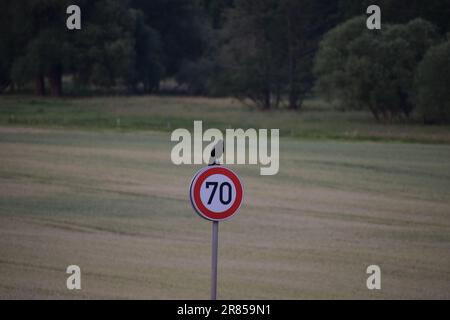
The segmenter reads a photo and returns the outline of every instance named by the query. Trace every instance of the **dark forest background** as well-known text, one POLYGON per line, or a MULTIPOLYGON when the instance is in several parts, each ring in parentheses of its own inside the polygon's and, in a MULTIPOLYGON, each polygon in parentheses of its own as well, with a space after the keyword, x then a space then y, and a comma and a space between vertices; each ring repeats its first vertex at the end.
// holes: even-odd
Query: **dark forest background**
POLYGON ((450 30, 450 0, 400 0, 366 1, 345 0, 335 1, 293 0, 100 0, 96 1, 36 0, 2 0, 0 4, 0 92, 7 94, 21 92, 55 96, 105 93, 139 94, 168 93, 209 96, 232 96, 263 109, 286 108, 300 110, 305 99, 313 94, 328 100, 339 109, 368 109, 378 121, 408 118, 415 112, 425 123, 450 122, 450 44, 448 34, 450 30), (380 5, 382 12, 382 30, 366 30, 366 9, 371 4, 380 5), (66 9, 71 3, 81 7, 82 30, 70 31, 66 28, 66 9))

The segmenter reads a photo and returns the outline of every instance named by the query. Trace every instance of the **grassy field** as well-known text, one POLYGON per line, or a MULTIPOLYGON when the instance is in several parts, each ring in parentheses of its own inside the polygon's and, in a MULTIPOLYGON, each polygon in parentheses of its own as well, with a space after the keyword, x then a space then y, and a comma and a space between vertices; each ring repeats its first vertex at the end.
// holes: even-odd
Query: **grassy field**
POLYGON ((279 175, 260 177, 258 166, 232 166, 242 179, 245 187, 245 199, 239 216, 220 225, 219 298, 230 299, 401 298, 450 298, 450 145, 449 128, 375 124, 366 113, 340 113, 324 108, 319 102, 309 101, 305 112, 256 112, 230 100, 219 99, 150 97, 73 99, 57 100, 26 97, 2 97, 0 103, 0 298, 74 298, 205 299, 209 298, 210 262, 210 224, 193 213, 188 197, 188 184, 199 166, 174 166, 170 160, 171 143, 169 132, 177 127, 192 128, 192 121, 201 119, 210 127, 282 127, 279 175), (366 267, 372 264, 380 265, 382 272, 382 291, 369 291, 366 287, 366 267), (72 264, 80 265, 82 272, 82 291, 66 290, 66 267, 72 264))
POLYGON ((204 127, 224 128, 280 128, 281 136, 308 139, 321 139, 396 142, 412 142, 450 144, 450 126, 427 126, 411 123, 399 123, 384 125, 376 123, 368 112, 342 112, 333 110, 325 103, 315 100, 306 101, 303 111, 299 112, 284 110, 263 112, 244 106, 240 102, 230 99, 218 99, 175 97, 116 97, 47 99, 28 96, 0 96, 0 125, 41 127, 48 128, 70 128, 96 130, 112 129, 122 131, 154 130, 168 132, 180 127, 191 128, 194 120, 204 120, 204 127))
MULTIPOLYGON (((445 145, 328 141, 314 141, 282 138, 280 174, 273 177, 261 177, 257 166, 235 166, 245 185, 245 202, 238 217, 220 225, 219 299, 267 298, 271 299, 356 298, 450 298, 450 147, 445 145), (366 266, 377 263, 382 269, 382 290, 375 292, 366 289, 366 266)), ((171 145, 168 133, 148 132, 110 132, 0 127, 0 298, 74 298, 207 299, 209 294, 210 248, 210 224, 194 214, 187 197, 188 184, 197 166, 173 166, 169 160, 171 145), (75 292, 65 289, 65 267, 75 263, 82 268, 82 291, 75 292)))

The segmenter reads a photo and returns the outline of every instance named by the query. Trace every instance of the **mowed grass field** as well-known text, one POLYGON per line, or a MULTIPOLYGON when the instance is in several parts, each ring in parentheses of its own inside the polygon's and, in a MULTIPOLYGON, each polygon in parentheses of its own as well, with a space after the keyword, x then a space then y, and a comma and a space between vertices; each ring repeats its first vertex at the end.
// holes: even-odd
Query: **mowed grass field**
POLYGON ((132 96, 77 98, 54 99, 50 98, 38 98, 30 96, 0 96, 0 125, 24 127, 66 128, 89 130, 144 131, 152 130, 170 132, 177 128, 192 128, 194 120, 203 120, 205 128, 210 127, 224 130, 228 128, 280 128, 280 136, 307 139, 326 139, 350 141, 411 142, 450 144, 450 126, 425 126, 411 120, 407 122, 398 121, 387 125, 376 123, 372 115, 365 111, 336 111, 323 101, 311 99, 305 102, 302 111, 276 110, 262 112, 254 108, 248 107, 233 99, 214 99, 198 97, 132 96))
MULTIPOLYGON (((0 298, 50 298, 73 299, 95 298, 180 299, 208 299, 210 282, 210 224, 193 213, 188 197, 189 182, 199 166, 175 166, 170 162, 171 141, 168 127, 192 127, 192 118, 203 119, 198 110, 189 106, 203 103, 196 99, 182 103, 165 98, 148 98, 148 113, 141 116, 142 123, 158 122, 160 126, 129 129, 78 125, 61 124, 64 112, 55 112, 53 125, 41 114, 42 122, 25 124, 17 120, 20 114, 36 117, 30 110, 38 104, 44 115, 57 105, 57 101, 36 101, 7 98, 1 100, 0 113, 4 115, 15 109, 14 122, 6 120, 0 128, 0 298), (66 290, 66 267, 73 264, 80 265, 82 273, 82 291, 66 290)), ((342 138, 294 136, 285 133, 280 142, 280 173, 275 176, 259 176, 259 166, 231 166, 240 176, 245 186, 245 200, 237 217, 220 225, 219 263, 219 299, 357 299, 450 298, 450 145, 429 143, 438 134, 440 142, 448 138, 444 127, 423 129, 413 127, 409 136, 425 137, 427 143, 379 142, 356 138, 349 142, 342 138), (382 273, 382 291, 369 291, 366 287, 366 267, 373 264, 380 265, 382 273)), ((107 98, 102 105, 100 98, 85 101, 94 104, 86 121, 123 114, 120 126, 142 113, 137 101, 146 98, 119 99, 107 98)), ((295 126, 288 113, 262 115, 235 105, 226 121, 232 126, 239 123, 238 114, 254 114, 261 126, 277 127, 283 119, 295 129, 303 130, 301 126, 295 126)), ((224 102, 208 101, 210 109, 204 112, 208 125, 225 125, 220 110, 224 102)), ((331 115, 317 110, 317 115, 319 123, 332 122, 331 115)), ((373 124, 369 124, 358 131, 368 133, 383 129, 373 124)), ((75 108, 89 108, 76 100, 63 102, 75 108)), ((327 130, 315 123, 320 132, 345 132, 338 129, 327 130)), ((341 120, 333 128, 346 128, 341 120)), ((405 130, 393 125, 390 132, 405 130)), ((314 117, 312 111, 303 117, 314 117)))

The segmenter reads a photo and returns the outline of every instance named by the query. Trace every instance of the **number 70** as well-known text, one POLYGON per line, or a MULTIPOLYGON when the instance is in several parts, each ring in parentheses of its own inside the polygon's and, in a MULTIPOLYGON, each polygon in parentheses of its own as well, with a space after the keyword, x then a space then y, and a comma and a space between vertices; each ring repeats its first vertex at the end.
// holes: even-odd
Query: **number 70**
POLYGON ((223 205, 227 205, 231 202, 232 198, 232 188, 230 183, 228 182, 221 182, 220 187, 218 182, 206 182, 206 188, 209 189, 212 185, 212 191, 208 200, 208 204, 209 206, 212 202, 216 193, 218 187, 219 187, 219 199, 220 201, 223 205), (227 193, 226 201, 224 195, 224 194, 227 193), (225 192, 224 188, 228 190, 225 192))

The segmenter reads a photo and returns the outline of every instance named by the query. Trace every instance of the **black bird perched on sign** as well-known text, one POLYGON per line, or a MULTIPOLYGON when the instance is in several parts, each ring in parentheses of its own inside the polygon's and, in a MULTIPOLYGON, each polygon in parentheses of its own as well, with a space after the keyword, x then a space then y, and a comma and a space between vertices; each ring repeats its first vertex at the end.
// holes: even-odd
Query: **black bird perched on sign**
POLYGON ((219 165, 218 160, 223 154, 224 152, 224 145, 223 140, 219 140, 212 150, 211 151, 211 156, 209 160, 209 164, 207 164, 211 166, 214 165, 219 165))

